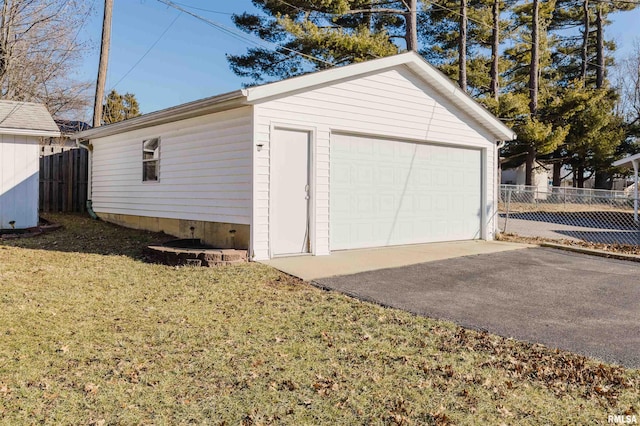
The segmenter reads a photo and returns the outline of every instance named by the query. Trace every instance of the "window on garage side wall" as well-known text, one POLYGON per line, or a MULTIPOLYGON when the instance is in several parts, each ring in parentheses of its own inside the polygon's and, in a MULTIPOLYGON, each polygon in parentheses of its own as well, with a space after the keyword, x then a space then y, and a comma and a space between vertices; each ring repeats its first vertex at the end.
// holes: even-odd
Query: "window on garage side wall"
POLYGON ((143 182, 148 181, 159 181, 160 140, 159 138, 151 138, 143 141, 143 182))

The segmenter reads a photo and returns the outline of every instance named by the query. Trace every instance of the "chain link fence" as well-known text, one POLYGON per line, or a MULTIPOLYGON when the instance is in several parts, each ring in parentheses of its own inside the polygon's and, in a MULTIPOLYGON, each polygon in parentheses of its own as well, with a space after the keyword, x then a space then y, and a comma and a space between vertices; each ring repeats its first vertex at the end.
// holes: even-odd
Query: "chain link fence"
POLYGON ((633 198, 633 192, 556 187, 541 188, 513 185, 501 185, 500 190, 498 227, 501 232, 527 237, 537 237, 558 240, 570 240, 604 244, 640 245, 640 225, 634 209, 639 201, 633 198))

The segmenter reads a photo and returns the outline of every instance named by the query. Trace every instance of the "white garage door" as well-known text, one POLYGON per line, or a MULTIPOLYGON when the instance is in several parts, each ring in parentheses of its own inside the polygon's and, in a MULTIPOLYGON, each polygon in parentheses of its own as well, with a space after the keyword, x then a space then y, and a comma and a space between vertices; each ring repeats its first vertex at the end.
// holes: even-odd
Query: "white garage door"
POLYGON ((334 134, 331 145, 330 230, 331 250, 372 247, 430 242, 478 239, 481 235, 482 171, 480 150, 411 143, 366 137, 334 134))

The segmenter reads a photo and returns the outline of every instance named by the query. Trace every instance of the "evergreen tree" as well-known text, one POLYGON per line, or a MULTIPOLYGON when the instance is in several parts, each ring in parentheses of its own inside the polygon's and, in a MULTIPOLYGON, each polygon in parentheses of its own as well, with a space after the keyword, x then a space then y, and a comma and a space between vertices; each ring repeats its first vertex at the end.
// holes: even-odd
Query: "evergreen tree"
POLYGON ((110 124, 126 120, 141 115, 138 102, 136 99, 134 94, 126 93, 124 95, 120 95, 116 90, 112 89, 106 97, 106 101, 103 107, 103 124, 110 124))
POLYGON ((511 63, 510 69, 505 73, 506 89, 513 95, 508 99, 511 112, 512 125, 518 136, 518 140, 510 145, 507 153, 526 161, 526 184, 531 185, 536 159, 540 156, 550 155, 562 144, 570 131, 570 127, 566 122, 556 119, 558 106, 563 97, 560 93, 551 55, 556 41, 548 32, 553 15, 555 4, 554 0, 543 1, 535 0, 531 3, 518 4, 511 9, 514 30, 512 46, 505 50, 505 56, 511 63))
POLYGON ((479 98, 489 94, 496 99, 498 94, 498 82, 502 63, 499 51, 501 42, 500 38, 507 35, 506 23, 501 18, 501 10, 505 3, 500 0, 439 0, 435 2, 425 2, 425 9, 420 20, 419 30, 424 46, 420 53, 430 62, 435 65, 447 75, 458 82, 462 89, 479 98), (491 71, 495 65, 495 76, 491 71))
MULTIPOLYGON (((559 0, 551 25, 551 30, 556 32, 558 41, 556 50, 552 56, 557 76, 558 84, 567 90, 565 97, 583 103, 574 107, 577 112, 573 116, 574 121, 569 123, 572 127, 567 143, 560 152, 555 153, 557 168, 565 164, 569 166, 573 172, 576 186, 582 187, 588 177, 595 175, 596 188, 610 189, 611 177, 611 162, 618 146, 623 142, 622 120, 615 113, 618 95, 615 90, 608 85, 606 69, 613 65, 613 58, 609 52, 615 51, 615 44, 605 39, 605 29, 609 22, 606 15, 616 11, 630 10, 633 6, 629 3, 621 2, 602 3, 585 0, 559 0), (577 90, 587 91, 588 95, 573 92, 577 90)), ((560 185, 559 180, 554 180, 554 185, 560 185)))
POLYGON ((280 47, 270 49, 259 47, 249 49, 245 55, 227 55, 231 68, 237 75, 250 78, 254 84, 273 79, 281 79, 317 70, 396 54, 402 46, 411 49, 415 48, 415 17, 418 1, 368 0, 292 0, 285 2, 274 0, 252 0, 255 6, 262 14, 245 13, 232 17, 236 26, 280 47))

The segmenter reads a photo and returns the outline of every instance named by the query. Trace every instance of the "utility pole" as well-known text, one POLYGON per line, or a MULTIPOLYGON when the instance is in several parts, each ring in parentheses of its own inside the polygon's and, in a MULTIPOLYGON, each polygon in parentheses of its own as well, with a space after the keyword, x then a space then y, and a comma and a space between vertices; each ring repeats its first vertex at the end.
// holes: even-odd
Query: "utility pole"
POLYGON ((102 119, 103 102, 106 82, 111 32, 111 28, 113 5, 113 0, 105 0, 104 11, 100 57, 94 104, 93 127, 100 127, 102 119))

